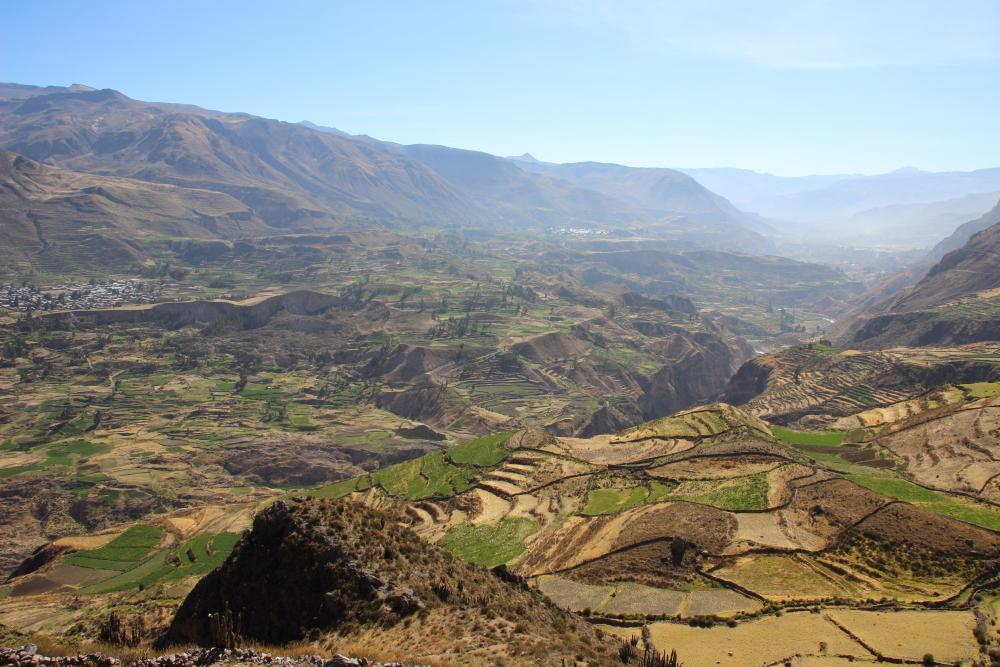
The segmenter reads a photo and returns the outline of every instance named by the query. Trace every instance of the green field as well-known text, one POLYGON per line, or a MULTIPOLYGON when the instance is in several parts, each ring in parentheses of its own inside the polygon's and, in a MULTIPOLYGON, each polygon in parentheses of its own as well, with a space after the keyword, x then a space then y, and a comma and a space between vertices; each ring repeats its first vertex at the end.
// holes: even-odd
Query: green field
POLYGON ((648 497, 649 491, 644 487, 639 486, 629 489, 617 489, 613 488, 593 489, 588 496, 587 503, 582 512, 583 514, 591 516, 614 513, 638 506, 648 497))
POLYGON ((722 509, 734 511, 766 509, 769 486, 766 472, 731 479, 684 481, 666 497, 670 499, 682 500, 709 505, 722 509))
POLYGON ((902 479, 887 476, 856 474, 847 474, 847 479, 878 493, 920 506, 945 516, 993 530, 1000 530, 1000 509, 981 503, 931 490, 902 479))
POLYGON ((668 499, 669 495, 676 485, 657 481, 652 481, 648 485, 628 488, 604 488, 594 489, 589 492, 586 505, 582 511, 583 515, 594 516, 615 513, 636 507, 640 505, 658 502, 668 499))
POLYGON ((43 465, 35 463, 37 464, 32 464, 17 466, 13 466, 4 468, 0 468, 0 480, 24 473, 37 471, 43 469, 43 465))
POLYGON ((239 538, 238 534, 225 532, 216 534, 207 533, 198 535, 176 548, 162 550, 149 559, 135 567, 111 578, 84 588, 81 592, 88 594, 97 594, 129 590, 143 586, 149 586, 161 581, 170 581, 189 576, 203 576, 221 565, 231 552, 239 538))
POLYGON ((771 432, 781 441, 792 444, 836 446, 842 444, 844 437, 844 433, 837 431, 824 432, 802 431, 798 431, 779 426, 771 426, 771 432))
POLYGON ((525 551, 525 539, 539 529, 538 523, 531 519, 520 517, 518 518, 505 518, 495 525, 460 525, 450 530, 440 542, 442 546, 454 555, 470 562, 488 567, 492 567, 509 562, 525 551))
MULTIPOLYGON (((50 445, 44 449, 45 455, 41 461, 30 464, 0 468, 0 480, 24 473, 40 471, 52 467, 71 467, 75 462, 93 455, 111 450, 109 446, 82 440, 74 440, 50 445)), ((8 443, 7 451, 15 448, 14 443, 8 443)))
POLYGON ((69 562, 74 565, 96 569, 124 571, 131 568, 148 556, 151 551, 159 542, 164 530, 158 527, 147 525, 137 525, 131 527, 105 545, 97 549, 78 552, 70 557, 69 562))
POLYGON ((448 461, 445 452, 436 452, 416 459, 384 468, 371 474, 372 484, 380 486, 391 495, 409 500, 415 500, 433 497, 448 497, 471 488, 477 469, 470 466, 457 466, 448 461))
POLYGON ((1000 382, 977 382, 974 383, 958 385, 967 395, 971 399, 979 399, 1000 396, 1000 382))
POLYGON ((319 498, 330 498, 335 499, 340 498, 352 492, 365 490, 371 487, 371 480, 369 476, 365 475, 360 477, 351 478, 315 488, 307 491, 308 495, 319 498))
POLYGON ((448 452, 448 457, 456 464, 465 464, 486 467, 494 466, 503 460, 510 452, 504 446, 512 434, 502 432, 479 438, 453 447, 448 452))

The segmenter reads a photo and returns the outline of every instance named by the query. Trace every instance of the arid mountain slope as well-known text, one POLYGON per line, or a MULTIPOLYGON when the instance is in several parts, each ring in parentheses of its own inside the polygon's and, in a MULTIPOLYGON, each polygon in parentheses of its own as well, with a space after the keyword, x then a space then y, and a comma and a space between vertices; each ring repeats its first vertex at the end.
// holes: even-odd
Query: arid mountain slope
POLYGON ((890 312, 903 312, 940 306, 956 299, 1000 287, 1000 224, 994 224, 984 230, 973 235, 964 246, 945 255, 914 288, 901 295, 890 308, 890 312))
POLYGON ((152 183, 139 180, 88 174, 51 167, 19 155, 0 150, 0 207, 4 212, 4 224, 0 226, 0 254, 9 264, 35 268, 58 267, 61 261, 77 267, 108 267, 136 261, 144 256, 136 241, 175 237, 201 238, 236 237, 260 233, 268 228, 251 209, 230 195, 217 191, 152 183))
POLYGON ((899 346, 948 345, 1000 339, 1000 253, 1000 224, 995 224, 972 236, 964 246, 947 254, 915 285, 839 323, 834 335, 839 344, 871 349, 899 346))
POLYGON ((0 147, 63 168, 222 191, 239 200, 269 226, 301 230, 320 230, 352 224, 397 226, 403 224, 510 226, 578 225, 612 227, 655 221, 658 216, 691 217, 705 224, 722 224, 739 229, 741 214, 724 200, 678 172, 645 186, 655 201, 639 203, 625 191, 608 193, 566 178, 534 173, 512 162, 488 154, 436 146, 404 146, 297 123, 285 123, 244 114, 216 112, 185 105, 141 102, 111 90, 95 90, 82 87, 44 89, 10 84, 0 87, 0 147))
POLYGON ((49 94, 0 102, 0 145, 29 157, 72 169, 225 191, 252 208, 269 224, 276 227, 319 228, 367 218, 452 221, 475 216, 475 208, 430 169, 403 157, 341 137, 291 124, 240 114, 188 111, 137 101, 111 90, 49 94))
POLYGON ((410 145, 398 147, 399 152, 428 166, 471 199, 489 208, 503 221, 521 226, 534 225, 566 226, 576 224, 588 225, 598 221, 623 225, 652 217, 635 209, 630 203, 568 181, 530 172, 507 160, 485 153, 433 145, 410 145))
POLYGON ((1000 201, 995 207, 979 218, 962 224, 949 236, 937 244, 931 251, 928 258, 934 262, 940 261, 947 253, 961 248, 970 240, 973 235, 990 227, 1000 222, 1000 201))

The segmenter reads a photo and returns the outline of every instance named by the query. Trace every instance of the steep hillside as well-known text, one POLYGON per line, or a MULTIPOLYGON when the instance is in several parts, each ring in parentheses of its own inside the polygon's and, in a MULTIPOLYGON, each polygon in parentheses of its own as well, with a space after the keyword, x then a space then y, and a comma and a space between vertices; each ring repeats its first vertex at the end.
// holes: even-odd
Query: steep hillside
POLYGON ((964 246, 947 254, 915 285, 838 324, 837 339, 842 345, 872 348, 905 345, 911 346, 960 344, 1000 339, 1000 224, 995 224, 972 236, 964 246))
POLYGON ((1000 224, 994 224, 982 231, 974 234, 964 246, 945 255, 914 288, 896 299, 891 309, 892 313, 937 307, 950 302, 959 297, 968 296, 1000 287, 1000 224))
POLYGON ((960 249, 970 240, 973 235, 990 227, 1000 222, 1000 201, 992 209, 982 216, 961 225, 949 236, 937 244, 928 255, 928 259, 933 262, 938 262, 949 252, 960 249))
POLYGON ((151 183, 139 180, 95 175, 54 168, 10 152, 0 150, 0 207, 4 212, 4 223, 0 228, 0 255, 8 264, 8 269, 19 267, 23 269, 116 267, 141 260, 145 254, 135 241, 176 237, 202 238, 237 237, 261 233, 268 228, 254 212, 238 200, 223 192, 151 183))
POLYGON ((376 217, 384 220, 455 221, 479 218, 478 209, 430 169, 405 157, 347 138, 291 124, 240 114, 227 114, 186 107, 152 104, 133 100, 113 90, 62 92, 0 102, 0 145, 37 160, 72 169, 219 190, 239 199, 273 227, 320 228, 376 217))
POLYGON ((412 662, 440 661, 483 664, 502 659, 506 664, 559 664, 561 660, 584 660, 593 665, 609 665, 618 660, 616 642, 598 637, 594 629, 509 576, 498 575, 459 560, 398 524, 400 516, 349 502, 324 501, 278 502, 256 515, 252 529, 242 538, 225 564, 198 583, 178 611, 163 643, 195 642, 204 645, 227 645, 238 640, 283 643, 326 635, 329 645, 351 642, 383 653, 392 651, 412 662))

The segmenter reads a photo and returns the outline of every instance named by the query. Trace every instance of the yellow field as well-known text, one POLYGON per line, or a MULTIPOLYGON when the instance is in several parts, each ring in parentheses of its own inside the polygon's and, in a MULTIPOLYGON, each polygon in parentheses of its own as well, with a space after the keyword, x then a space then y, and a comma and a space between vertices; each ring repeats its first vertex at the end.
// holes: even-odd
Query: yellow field
POLYGON ((740 624, 733 628, 720 625, 707 629, 666 622, 653 623, 649 626, 654 645, 661 650, 676 650, 681 663, 692 666, 713 665, 737 667, 753 667, 775 663, 796 655, 871 657, 867 651, 821 615, 809 613, 792 613, 781 617, 769 616, 756 621, 740 624))
MULTIPOLYGON (((928 653, 941 663, 968 662, 979 658, 979 648, 973 635, 974 619, 969 611, 916 611, 880 612, 856 610, 828 610, 820 614, 799 612, 742 623, 733 628, 719 625, 707 629, 666 622, 653 623, 649 626, 654 645, 661 650, 675 650, 684 665, 711 665, 751 667, 789 661, 796 666, 831 667, 847 663, 847 658, 865 662, 874 662, 876 658, 864 645, 893 660, 920 661, 928 653)), ((622 636, 637 634, 636 628, 610 628, 606 631, 622 636)))
POLYGON ((864 642, 887 657, 911 660, 921 660, 925 654, 931 654, 939 662, 950 663, 971 660, 979 656, 979 649, 973 633, 975 625, 973 614, 965 611, 913 611, 877 612, 854 610, 833 610, 827 613, 833 621, 847 628, 864 642))

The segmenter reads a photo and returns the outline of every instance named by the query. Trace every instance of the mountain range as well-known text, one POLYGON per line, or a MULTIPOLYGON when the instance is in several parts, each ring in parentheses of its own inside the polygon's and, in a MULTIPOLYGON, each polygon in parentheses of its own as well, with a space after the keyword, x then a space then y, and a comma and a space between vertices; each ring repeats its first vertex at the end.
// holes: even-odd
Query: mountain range
MULTIPOLYGON (((106 220, 99 225, 84 212, 73 224, 44 232, 52 239, 107 238, 130 241, 187 235, 235 238, 249 235, 378 227, 397 229, 456 227, 530 231, 580 229, 612 233, 640 231, 682 245, 759 254, 779 254, 786 241, 845 242, 856 246, 931 247, 958 226, 988 210, 1000 194, 1000 169, 938 173, 907 169, 879 176, 829 175, 788 178, 736 169, 697 169, 637 168, 598 162, 559 164, 539 161, 527 154, 509 159, 481 152, 428 144, 402 145, 311 123, 289 123, 246 114, 215 111, 191 105, 138 101, 111 89, 100 90, 77 84, 67 87, 0 84, 0 148, 11 152, 3 178, 8 179, 19 154, 39 164, 35 177, 48 166, 63 170, 33 181, 34 194, 27 198, 22 185, 4 180, 0 194, 8 208, 19 211, 19 229, 4 231, 10 242, 23 238, 28 246, 11 246, 7 256, 31 257, 41 245, 37 231, 25 234, 24 219, 68 220, 48 209, 80 204, 80 191, 47 189, 55 180, 100 189, 95 177, 131 179, 127 187, 134 196, 148 182, 180 188, 146 193, 144 198, 172 198, 165 217, 125 198, 114 203, 114 215, 100 213, 110 200, 93 204, 91 211, 106 220), (186 231, 176 227, 176 211, 186 220, 186 231)), ((112 254, 100 261, 115 263, 120 254, 112 254)))
POLYGON ((653 201, 635 202, 584 186, 566 178, 540 173, 485 153, 428 145, 404 146, 303 123, 287 123, 244 114, 216 112, 191 106, 142 102, 112 90, 95 90, 82 86, 44 88, 8 84, 0 85, 0 147, 38 162, 68 170, 218 192, 240 202, 269 229, 306 231, 374 224, 395 227, 419 225, 453 225, 537 229, 553 226, 577 226, 608 229, 693 218, 737 226, 743 216, 735 207, 679 172, 664 170, 653 201))
POLYGON ((879 246, 897 248, 931 247, 957 226, 984 213, 1000 198, 1000 169, 984 169, 967 172, 931 172, 910 168, 904 168, 887 174, 871 175, 850 174, 792 177, 784 177, 737 169, 688 169, 682 170, 744 210, 753 212, 771 221, 775 231, 792 238, 807 238, 850 243, 860 247, 879 246))

